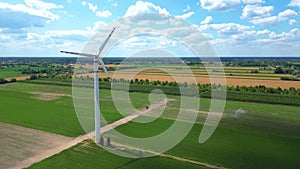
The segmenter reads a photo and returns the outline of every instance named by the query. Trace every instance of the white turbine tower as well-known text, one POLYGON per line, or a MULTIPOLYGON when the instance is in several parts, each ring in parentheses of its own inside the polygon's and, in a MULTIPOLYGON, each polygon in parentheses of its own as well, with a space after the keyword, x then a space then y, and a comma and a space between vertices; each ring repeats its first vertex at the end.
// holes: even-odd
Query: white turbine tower
POLYGON ((113 29, 106 39, 100 47, 98 53, 99 54, 95 54, 79 53, 75 52, 61 51, 61 53, 71 54, 76 55, 93 58, 94 60, 94 102, 95 120, 95 141, 98 145, 100 142, 101 135, 100 130, 100 111, 99 92, 99 77, 98 73, 99 61, 106 75, 108 80, 111 82, 111 80, 108 72, 105 66, 103 61, 100 57, 101 54, 104 48, 115 30, 115 28, 113 28, 113 29))

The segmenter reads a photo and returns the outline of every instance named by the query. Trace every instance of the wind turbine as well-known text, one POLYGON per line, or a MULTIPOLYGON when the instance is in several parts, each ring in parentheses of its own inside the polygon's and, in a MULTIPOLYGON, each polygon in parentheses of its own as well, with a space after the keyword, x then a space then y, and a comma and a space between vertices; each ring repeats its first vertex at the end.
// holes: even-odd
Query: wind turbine
POLYGON ((101 133, 100 132, 100 111, 99 92, 99 78, 98 71, 99 63, 101 64, 104 71, 106 75, 108 80, 111 82, 111 80, 108 72, 103 61, 100 57, 101 54, 104 48, 115 30, 115 28, 113 28, 113 29, 111 32, 100 47, 99 48, 98 54, 92 54, 82 53, 63 51, 59 51, 62 53, 70 54, 75 55, 82 56, 95 59, 94 60, 94 103, 95 121, 95 142, 98 144, 100 144, 101 133))

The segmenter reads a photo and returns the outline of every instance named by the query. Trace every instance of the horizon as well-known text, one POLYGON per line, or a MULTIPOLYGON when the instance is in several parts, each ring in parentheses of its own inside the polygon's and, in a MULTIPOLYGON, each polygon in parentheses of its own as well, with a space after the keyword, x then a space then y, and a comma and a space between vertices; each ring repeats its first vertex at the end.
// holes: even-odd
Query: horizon
MULTIPOLYGON (((299 58, 300 60, 300 56, 214 56, 209 58, 246 58, 244 59, 251 58, 299 58)), ((72 56, 0 56, 0 58, 78 58, 80 57, 72 56)), ((155 56, 151 57, 145 56, 133 56, 129 58, 176 58, 178 57, 166 56, 155 56)), ((127 58, 129 57, 115 56, 105 56, 104 59, 107 58, 127 58)), ((180 58, 202 58, 201 56, 199 57, 187 56, 179 57, 180 58)), ((210 56, 202 56, 206 58, 210 56)))

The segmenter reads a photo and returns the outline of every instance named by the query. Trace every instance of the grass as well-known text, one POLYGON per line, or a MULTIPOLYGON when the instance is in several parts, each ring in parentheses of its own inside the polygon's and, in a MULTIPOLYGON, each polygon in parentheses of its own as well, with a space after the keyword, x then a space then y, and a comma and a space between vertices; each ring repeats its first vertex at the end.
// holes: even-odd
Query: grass
MULTIPOLYGON (((81 127, 74 109, 72 98, 69 96, 62 96, 58 97, 53 100, 46 101, 39 99, 39 95, 35 94, 31 94, 31 92, 37 92, 54 93, 71 95, 71 87, 57 86, 41 85, 22 83, 15 83, 11 84, 0 85, 0 100, 1 104, 0 117, 0 121, 21 126, 68 136, 75 137, 85 133, 81 127)), ((123 117, 118 113, 111 99, 109 90, 103 90, 101 93, 101 105, 103 114, 109 124, 123 117)), ((135 94, 131 93, 131 99, 135 104, 133 105, 137 108, 144 107, 147 103, 146 99, 144 94, 137 93, 135 94)), ((92 103, 88 104, 92 106, 92 103)), ((91 124, 92 128, 93 124, 91 124)))
POLYGON ((101 148, 93 143, 94 142, 88 141, 90 142, 81 143, 57 155, 55 155, 39 163, 33 165, 28 169, 42 169, 44 168, 59 169, 63 168, 68 169, 74 169, 72 168, 81 169, 92 169, 96 168, 107 169, 141 169, 139 168, 147 169, 151 169, 155 168, 160 169, 171 169, 175 168, 182 169, 201 169, 205 167, 203 167, 188 163, 162 157, 157 157, 137 159, 133 159, 117 156, 110 153, 101 148))
POLYGON ((0 69, 0 77, 3 78, 15 77, 20 76, 25 76, 27 75, 23 74, 20 72, 14 71, 17 69, 15 68, 3 68, 5 69, 0 69))
MULTIPOLYGON (((300 168, 299 156, 300 150, 300 120, 299 107, 245 102, 227 101, 224 115, 221 122, 213 136, 205 144, 199 144, 198 139, 206 114, 200 112, 197 122, 189 134, 179 145, 167 152, 168 154, 231 168, 300 168), (235 111, 240 108, 244 109, 247 112, 239 116, 238 120, 234 120, 233 115, 235 111)), ((70 87, 44 85, 21 83, 0 85, 0 100, 1 104, 0 117, 0 121, 18 125, 69 136, 76 136, 83 133, 78 122, 74 111, 71 97, 65 96, 49 101, 44 101, 36 99, 36 95, 28 93, 33 91, 54 92, 71 95, 70 87)), ((111 165, 122 168, 142 168, 145 166, 156 164, 152 168, 158 167, 167 168, 176 168, 174 160, 166 159, 159 157, 136 160, 128 159, 114 156, 102 150, 89 145, 87 149, 80 143, 79 147, 83 146, 83 151, 77 151, 79 148, 72 148, 33 166, 37 168, 69 168, 69 166, 75 168, 95 168, 100 165, 105 168, 111 165), (118 159, 119 161, 108 163, 108 159, 118 159), (94 162, 94 158, 98 159, 100 163, 94 162)), ((173 124, 172 118, 176 117, 179 106, 180 97, 174 96, 167 96, 174 100, 169 103, 162 117, 150 123, 142 124, 131 122, 125 125, 118 127, 117 130, 130 136, 139 137, 149 137, 160 133, 173 124)), ((106 90, 101 90, 102 112, 107 119, 112 122, 122 117, 116 110, 110 96, 110 92, 106 90)), ((132 101, 135 107, 140 108, 148 104, 148 95, 140 93, 130 93, 132 101)), ((201 99, 201 111, 207 111, 210 104, 210 99, 201 99)), ((116 137, 111 141, 117 141, 116 137)))
POLYGON ((8 123, 41 130, 58 134, 74 137, 80 135, 84 133, 77 119, 73 106, 72 101, 70 97, 60 97, 56 100, 52 101, 43 101, 35 98, 36 95, 28 93, 12 90, 0 90, 0 98, 1 106, 0 117, 0 121, 8 123))
MULTIPOLYGON (((17 71, 15 70, 22 69, 26 69, 30 67, 28 66, 23 66, 25 65, 19 67, 15 66, 17 67, 9 67, 3 66, 1 70, 0 68, 0 77, 3 78, 18 77, 23 76, 27 76, 30 74, 22 74, 22 72, 21 71, 17 71)), ((43 68, 41 67, 34 67, 30 69, 34 70, 38 70, 43 68)))
MULTIPOLYGON (((299 159, 300 147, 300 139, 298 138, 286 137, 270 134, 263 133, 258 130, 254 131, 250 131, 238 128, 238 125, 231 127, 220 125, 212 137, 204 144, 199 144, 198 139, 202 126, 201 124, 196 124, 186 138, 174 148, 166 153, 169 154, 212 164, 230 168, 277 168, 298 168, 300 165, 299 159)), ((159 119, 154 122, 147 124, 138 124, 131 122, 117 128, 118 131, 133 137, 148 137, 160 133, 170 126, 174 122, 171 120, 163 119, 159 119)), ((111 137, 113 141, 119 141, 118 138, 111 137)), ((125 144, 124 141, 120 143, 125 144)))

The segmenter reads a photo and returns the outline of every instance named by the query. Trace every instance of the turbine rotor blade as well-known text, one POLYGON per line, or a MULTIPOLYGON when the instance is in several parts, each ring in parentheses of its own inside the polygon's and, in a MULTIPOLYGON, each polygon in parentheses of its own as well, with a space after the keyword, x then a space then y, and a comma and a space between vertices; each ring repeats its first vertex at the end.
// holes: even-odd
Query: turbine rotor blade
POLYGON ((69 54, 75 55, 89 57, 94 57, 92 58, 97 57, 98 57, 98 55, 83 53, 75 52, 61 51, 59 52, 69 54))
POLYGON ((100 47, 99 49, 98 56, 99 58, 100 56, 100 55, 102 52, 107 43, 111 37, 116 28, 114 27, 113 29, 106 39, 100 47))
POLYGON ((111 82, 111 79, 109 74, 102 59, 100 58, 98 58, 100 64, 101 64, 104 71, 108 80, 111 82))

